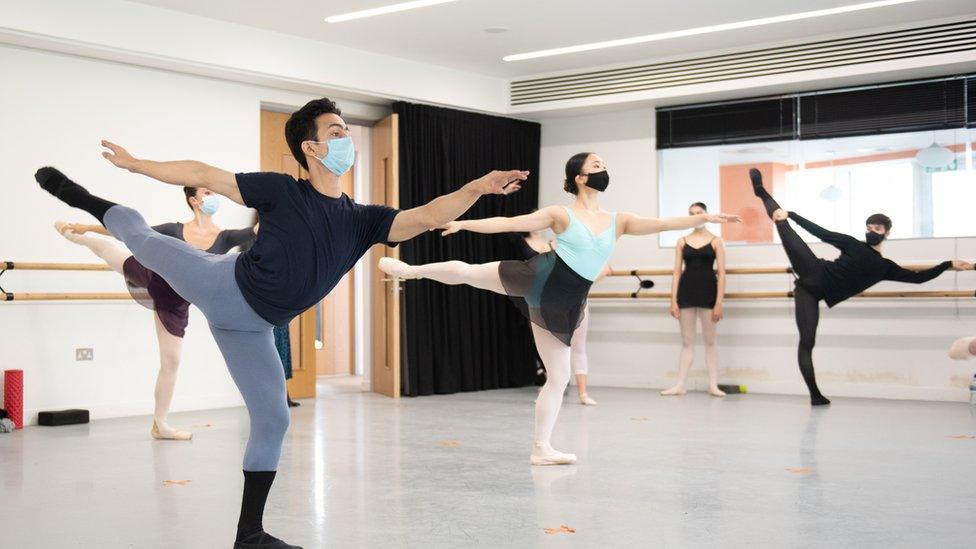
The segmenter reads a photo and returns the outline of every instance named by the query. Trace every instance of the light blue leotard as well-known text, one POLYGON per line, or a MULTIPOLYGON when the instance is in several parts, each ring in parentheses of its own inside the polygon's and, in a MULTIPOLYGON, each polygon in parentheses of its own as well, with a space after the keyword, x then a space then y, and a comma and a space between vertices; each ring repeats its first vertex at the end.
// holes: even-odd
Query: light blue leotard
POLYGON ((571 208, 565 207, 570 219, 570 223, 564 231, 556 236, 557 246, 555 252, 563 261, 579 275, 591 281, 595 281, 605 266, 614 250, 617 238, 616 221, 616 213, 612 214, 611 224, 608 229, 598 235, 594 235, 586 225, 576 216, 571 208))

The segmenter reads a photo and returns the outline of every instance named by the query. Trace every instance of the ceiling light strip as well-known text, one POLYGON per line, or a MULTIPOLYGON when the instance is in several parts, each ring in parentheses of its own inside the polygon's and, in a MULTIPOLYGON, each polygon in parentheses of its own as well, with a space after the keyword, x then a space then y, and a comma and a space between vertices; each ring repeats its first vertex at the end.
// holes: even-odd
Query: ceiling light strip
POLYGON ((880 1, 861 3, 838 7, 734 22, 626 38, 537 51, 511 55, 502 58, 507 62, 513 62, 539 58, 647 43, 672 39, 761 26, 861 11, 917 2, 922 0, 880 0, 880 1))
POLYGON ((412 1, 400 3, 363 10, 332 16, 326 17, 324 22, 333 23, 337 23, 377 16, 404 11, 432 6, 456 1, 458 0, 415 0, 412 1))

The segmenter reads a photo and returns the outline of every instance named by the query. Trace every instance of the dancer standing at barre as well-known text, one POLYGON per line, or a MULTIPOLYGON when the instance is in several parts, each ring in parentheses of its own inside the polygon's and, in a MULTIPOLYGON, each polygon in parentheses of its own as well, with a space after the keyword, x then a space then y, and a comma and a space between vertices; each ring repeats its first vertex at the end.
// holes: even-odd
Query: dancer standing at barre
MULTIPOLYGON (((174 393, 182 352, 183 339, 189 318, 189 304, 161 277, 141 264, 127 249, 109 240, 85 235, 90 232, 111 236, 108 230, 99 225, 70 224, 60 221, 55 224, 56 230, 69 241, 86 247, 124 277, 136 300, 154 311, 155 327, 160 358, 160 367, 155 384, 153 425, 150 433, 153 438, 163 440, 191 440, 192 433, 172 428, 167 420, 174 393)), ((185 202, 193 213, 193 219, 184 223, 174 222, 151 227, 158 233, 182 240, 195 248, 214 254, 224 254, 239 246, 245 245, 255 239, 257 227, 234 230, 221 230, 211 218, 220 207, 220 197, 208 189, 193 187, 183 187, 185 202)), ((50 177, 68 178, 50 167, 50 177)))
MULTIPOLYGON (((705 348, 705 360, 709 378, 709 392, 712 396, 721 397, 726 395, 718 386, 718 363, 719 357, 716 331, 717 325, 723 316, 723 303, 726 280, 724 243, 720 237, 710 232, 702 222, 689 234, 679 240, 676 245, 675 266, 672 284, 671 315, 679 321, 682 340, 677 384, 660 393, 665 396, 686 394, 685 382, 694 360, 694 351, 696 336, 696 324, 700 324, 705 348)), ((689 206, 689 215, 707 214, 707 206, 700 201, 689 206)))

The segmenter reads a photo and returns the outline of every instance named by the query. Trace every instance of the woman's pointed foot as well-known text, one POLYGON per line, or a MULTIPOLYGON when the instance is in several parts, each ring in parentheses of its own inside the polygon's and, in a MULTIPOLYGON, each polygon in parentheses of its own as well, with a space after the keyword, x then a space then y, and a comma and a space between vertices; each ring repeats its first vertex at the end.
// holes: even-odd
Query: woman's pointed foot
POLYGON ((77 243, 79 240, 80 236, 71 229, 71 224, 63 221, 56 221, 54 226, 58 233, 69 241, 77 243))
POLYGON ((716 397, 723 397, 727 394, 716 386, 711 386, 708 391, 709 394, 716 397))
POLYGON ((421 277, 413 273, 413 267, 402 261, 391 257, 383 257, 379 259, 378 268, 383 272, 393 277, 406 280, 411 279, 419 279, 421 277))

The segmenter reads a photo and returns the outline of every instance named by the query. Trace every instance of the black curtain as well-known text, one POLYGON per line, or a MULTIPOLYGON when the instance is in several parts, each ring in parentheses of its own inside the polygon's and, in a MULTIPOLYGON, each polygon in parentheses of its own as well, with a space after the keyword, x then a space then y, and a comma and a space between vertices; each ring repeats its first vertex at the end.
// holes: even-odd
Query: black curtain
MULTIPOLYGON (((465 286, 450 286, 425 280, 404 282, 401 304, 401 382, 403 395, 414 396, 523 386, 536 383, 536 361, 530 326, 505 296, 465 286)), ((399 197, 402 210, 418 206, 454 190, 494 169, 521 169, 533 172, 521 191, 508 196, 483 196, 461 219, 519 215, 533 211, 538 205, 538 179, 540 144, 540 125, 535 123, 397 101, 393 110, 399 117, 399 197)), ((411 264, 458 260, 472 264, 517 258, 514 247, 505 235, 485 235, 463 232, 444 238, 436 231, 400 244, 401 259, 411 264)))

